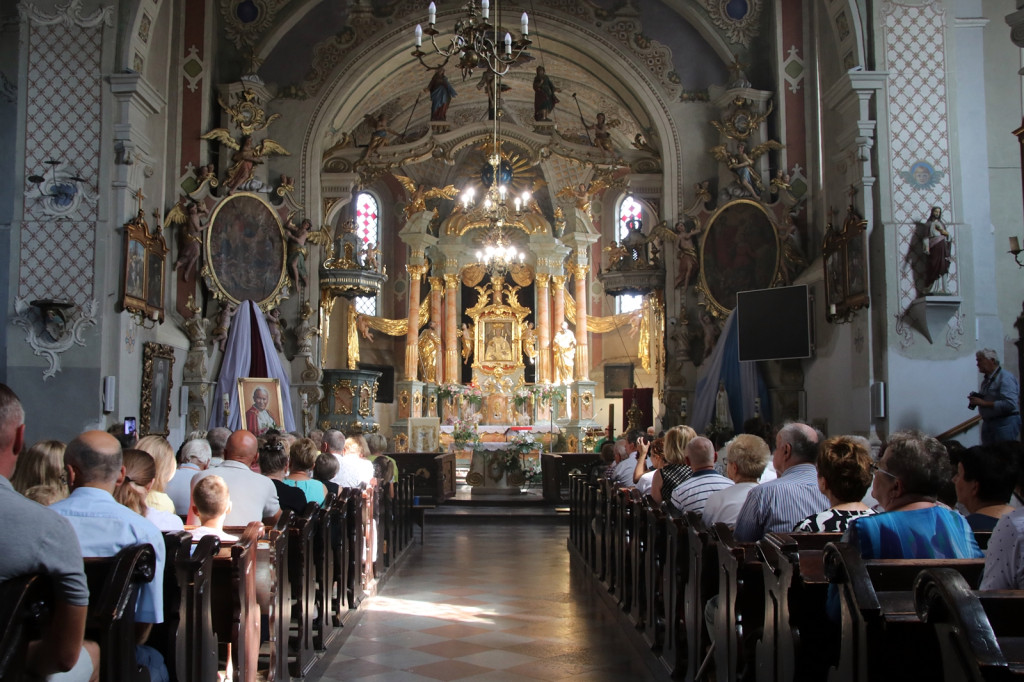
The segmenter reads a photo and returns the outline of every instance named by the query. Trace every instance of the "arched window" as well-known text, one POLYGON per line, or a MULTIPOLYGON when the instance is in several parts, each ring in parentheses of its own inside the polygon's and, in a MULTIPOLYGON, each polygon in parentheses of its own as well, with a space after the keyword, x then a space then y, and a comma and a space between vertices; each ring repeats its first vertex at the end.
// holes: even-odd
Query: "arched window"
MULTIPOLYGON (((379 204, 377 200, 371 193, 361 192, 356 196, 355 211, 355 227, 356 233, 362 245, 374 244, 379 247, 380 233, 380 225, 379 204)), ((374 296, 355 297, 355 305, 358 313, 374 316, 378 314, 378 298, 374 296)))
MULTIPOLYGON (((619 206, 617 223, 615 232, 617 241, 621 244, 629 231, 629 221, 636 219, 644 221, 643 206, 631 195, 626 195, 622 200, 619 206)), ((638 310, 642 307, 643 296, 639 295, 624 295, 616 297, 616 312, 620 313, 638 310)))

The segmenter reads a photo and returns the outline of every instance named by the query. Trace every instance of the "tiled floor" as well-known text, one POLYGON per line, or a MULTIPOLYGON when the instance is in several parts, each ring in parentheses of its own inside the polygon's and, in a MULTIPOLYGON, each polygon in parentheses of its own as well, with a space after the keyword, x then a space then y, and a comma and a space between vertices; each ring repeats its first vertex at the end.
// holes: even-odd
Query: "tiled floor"
POLYGON ((425 547, 416 546, 384 588, 364 609, 336 658, 320 679, 324 682, 346 680, 402 682, 416 680, 572 680, 603 681, 667 679, 645 667, 645 658, 632 648, 615 618, 586 581, 571 577, 565 526, 495 525, 450 525, 427 527, 425 547))

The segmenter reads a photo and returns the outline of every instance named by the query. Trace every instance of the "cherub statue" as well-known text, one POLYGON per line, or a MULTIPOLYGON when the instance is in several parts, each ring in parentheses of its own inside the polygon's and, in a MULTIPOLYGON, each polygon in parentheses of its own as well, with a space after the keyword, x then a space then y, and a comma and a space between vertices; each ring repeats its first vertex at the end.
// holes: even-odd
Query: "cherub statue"
POLYGON ((365 339, 371 342, 374 341, 374 337, 370 328, 369 321, 369 317, 364 314, 360 314, 356 316, 356 325, 358 333, 365 339))
POLYGON ((204 217, 209 214, 204 204, 190 200, 186 207, 180 202, 176 204, 167 215, 165 222, 169 224, 179 224, 181 228, 179 234, 179 255, 173 267, 176 272, 181 267, 186 282, 191 280, 193 272, 201 254, 202 242, 201 235, 206 226, 203 222, 204 217))
POLYGON ((617 118, 607 122, 605 113, 597 113, 596 122, 592 125, 584 123, 587 129, 594 130, 593 145, 607 152, 615 153, 611 143, 610 129, 618 126, 622 123, 617 118))
POLYGON ((281 314, 280 309, 275 307, 266 314, 266 320, 273 345, 279 353, 283 351, 282 334, 282 328, 285 322, 281 318, 281 314))
POLYGON ((628 256, 628 252, 626 248, 620 245, 616 241, 612 241, 611 245, 604 248, 604 251, 608 253, 608 269, 610 270, 617 269, 628 256))
POLYGON ((717 160, 725 164, 734 175, 741 194, 756 199, 764 189, 762 182, 756 171, 755 166, 758 158, 768 151, 782 149, 782 145, 774 140, 769 140, 749 150, 744 142, 739 143, 735 153, 730 153, 724 144, 712 147, 709 151, 717 160))
POLYGON ((232 319, 238 308, 237 304, 230 302, 223 302, 216 319, 216 325, 213 331, 212 337, 212 341, 219 344, 220 351, 224 351, 232 319))
POLYGON ((363 248, 362 256, 363 266, 364 268, 375 272, 379 272, 379 259, 381 255, 381 250, 377 245, 371 242, 366 244, 363 248))
POLYGON ((233 165, 228 170, 225 182, 226 193, 229 195, 249 184, 253 179, 255 166, 264 163, 264 157, 274 154, 283 155, 291 155, 288 151, 272 139, 267 138, 257 145, 254 144, 251 136, 247 135, 242 138, 240 144, 235 142, 228 130, 223 128, 217 128, 202 136, 202 139, 214 140, 235 150, 232 156, 233 165))
POLYGON ((429 188, 423 183, 416 184, 411 178, 400 175, 393 176, 402 184, 409 196, 409 202, 404 210, 407 220, 417 213, 427 210, 426 201, 439 198, 451 200, 457 196, 458 190, 452 185, 448 185, 442 188, 429 188))

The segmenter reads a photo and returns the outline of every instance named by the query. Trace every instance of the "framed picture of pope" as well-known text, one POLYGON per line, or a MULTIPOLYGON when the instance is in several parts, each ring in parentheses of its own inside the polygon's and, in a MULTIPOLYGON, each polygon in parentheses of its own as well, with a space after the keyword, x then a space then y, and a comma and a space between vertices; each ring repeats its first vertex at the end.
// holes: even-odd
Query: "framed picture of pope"
POLYGON ((244 428, 259 437, 264 435, 268 430, 273 429, 284 432, 284 422, 282 414, 282 399, 279 379, 246 377, 238 379, 239 402, 240 408, 244 410, 242 420, 244 428))

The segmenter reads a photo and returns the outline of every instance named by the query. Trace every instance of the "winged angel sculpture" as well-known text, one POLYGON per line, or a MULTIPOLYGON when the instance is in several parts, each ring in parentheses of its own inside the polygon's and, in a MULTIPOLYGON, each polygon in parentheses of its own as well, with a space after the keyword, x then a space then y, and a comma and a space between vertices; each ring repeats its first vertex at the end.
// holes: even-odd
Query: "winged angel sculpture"
POLYGON ((712 147, 709 151, 717 160, 725 164, 735 176, 742 195, 757 199, 764 191, 764 187, 755 169, 758 158, 770 150, 778 150, 784 148, 778 141, 769 140, 756 146, 748 151, 745 143, 739 143, 735 152, 730 152, 724 144, 712 147))
POLYGON ((428 188, 424 183, 417 183, 409 177, 395 174, 394 176, 402 185, 410 197, 409 202, 404 210, 407 220, 417 213, 427 210, 426 201, 433 199, 453 199, 459 194, 454 185, 448 185, 442 188, 428 188))
POLYGON ((203 221, 208 212, 204 204, 191 200, 182 200, 174 205, 164 220, 167 225, 180 225, 179 242, 179 255, 173 266, 174 270, 182 269, 185 282, 190 281, 201 254, 202 242, 202 233, 206 226, 203 221))
POLYGON ((258 144, 254 144, 251 135, 244 135, 239 143, 235 141, 228 130, 224 128, 216 128, 202 136, 202 139, 213 140, 225 145, 234 150, 231 158, 233 165, 228 169, 225 182, 226 192, 229 196, 240 188, 247 189, 253 179, 255 166, 264 163, 264 158, 272 154, 283 155, 291 155, 288 151, 272 139, 267 138, 258 144))

